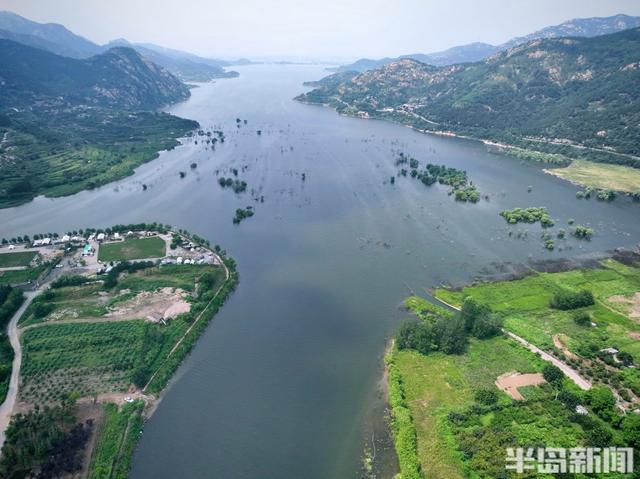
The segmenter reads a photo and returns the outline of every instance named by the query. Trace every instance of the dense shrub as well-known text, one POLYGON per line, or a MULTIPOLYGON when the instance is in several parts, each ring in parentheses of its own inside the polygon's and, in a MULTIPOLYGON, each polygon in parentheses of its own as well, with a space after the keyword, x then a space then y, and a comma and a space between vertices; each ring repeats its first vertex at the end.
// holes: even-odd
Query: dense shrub
POLYGON ((593 295, 589 290, 581 290, 576 292, 565 290, 561 290, 555 294, 551 300, 550 305, 551 308, 562 310, 571 310, 593 305, 595 302, 593 295))
POLYGON ((563 372, 559 368, 552 364, 546 364, 543 369, 543 376, 545 380, 549 383, 553 384, 557 384, 561 383, 564 377, 563 372))
POLYGON ((579 311, 581 312, 577 312, 573 315, 573 319, 575 323, 581 326, 590 326, 592 321, 591 317, 589 313, 585 311, 579 311))
POLYGON ((35 301, 33 305, 32 311, 35 318, 42 318, 46 316, 53 311, 54 305, 51 303, 35 301))
POLYGON ((22 290, 6 286, 0 290, 0 315, 0 327, 4 327, 22 304, 24 300, 24 294, 22 290))
POLYGON ((427 355, 433 348, 437 347, 434 343, 433 327, 425 321, 412 319, 404 322, 400 327, 396 336, 396 341, 398 349, 412 349, 420 352, 427 355))
POLYGON ((51 288, 58 288, 72 286, 79 286, 86 283, 86 282, 91 281, 87 277, 80 275, 63 275, 51 283, 51 288))
POLYGON ((616 400, 611 390, 605 386, 595 386, 587 392, 586 397, 593 411, 600 416, 607 420, 611 419, 615 408, 616 400))
POLYGON ((436 341, 439 350, 447 354, 460 354, 465 351, 468 341, 464 322, 458 315, 450 318, 441 317, 436 322, 434 326, 434 330, 436 341))
POLYGON ((487 406, 495 404, 498 400, 498 396, 494 390, 486 389, 479 389, 475 394, 475 400, 480 403, 487 406))
POLYGON ((402 379, 390 355, 387 359, 387 364, 389 381, 389 403, 392 413, 391 425, 394 438, 394 443, 400 470, 399 479, 422 479, 421 466, 418 458, 417 449, 417 437, 415 428, 405 396, 402 379))
POLYGON ((490 307, 486 304, 480 303, 469 297, 464 299, 460 315, 464 323, 466 332, 479 339, 486 339, 497 335, 501 333, 503 322, 501 318, 493 314, 490 307))
POLYGON ((68 403, 61 406, 48 407, 23 414, 19 413, 13 417, 7 430, 6 441, 2 450, 3 454, 0 463, 0 476, 5 477, 27 477, 25 473, 30 470, 40 470, 39 475, 30 477, 36 477, 44 479, 61 477, 81 471, 83 460, 83 448, 91 433, 92 425, 91 421, 81 424, 75 423, 72 404, 68 403))
POLYGON ((569 410, 574 411, 576 407, 580 404, 580 399, 577 395, 570 391, 566 390, 562 390, 558 396, 558 400, 564 404, 569 410))

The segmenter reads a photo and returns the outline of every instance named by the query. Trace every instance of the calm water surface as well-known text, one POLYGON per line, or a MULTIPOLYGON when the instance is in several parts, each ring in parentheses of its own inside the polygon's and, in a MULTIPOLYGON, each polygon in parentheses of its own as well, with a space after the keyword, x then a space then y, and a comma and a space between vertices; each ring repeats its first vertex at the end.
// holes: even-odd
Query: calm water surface
POLYGON ((186 140, 184 145, 139 168, 134 176, 96 190, 58 199, 39 198, 24 206, 0 211, 0 237, 152 220, 185 228, 223 246, 239 262, 240 285, 177 374, 161 404, 146 427, 134 460, 132 478, 349 478, 358 476, 363 445, 372 438, 373 415, 380 403, 377 385, 385 342, 403 314, 398 307, 410 288, 418 292, 445 282, 458 283, 472 279, 493 265, 549 258, 572 257, 622 246, 632 248, 640 239, 640 208, 623 199, 610 204, 576 200, 574 187, 542 173, 538 167, 488 153, 482 144, 425 135, 394 124, 341 117, 331 110, 295 103, 290 99, 305 89, 301 82, 326 75, 321 66, 261 65, 238 68, 242 76, 194 88, 191 100, 170 109, 174 114, 198 120, 204 129, 223 129, 228 139, 214 150, 201 141, 186 140), (456 203, 440 185, 428 188, 406 177, 391 185, 387 180, 397 172, 393 162, 400 150, 421 160, 465 169, 487 199, 476 205, 456 203), (559 241, 562 251, 547 252, 542 246, 539 227, 508 227, 498 212, 518 206, 547 206, 558 224, 565 227, 569 217, 598 231, 592 242, 559 241), (216 174, 231 177, 230 168, 238 168, 250 187, 242 196, 218 187, 216 174), (238 226, 231 223, 235 208, 253 205, 257 215, 238 226), (508 229, 530 231, 526 240, 508 236, 508 229), (246 120, 238 129, 235 118, 246 120))

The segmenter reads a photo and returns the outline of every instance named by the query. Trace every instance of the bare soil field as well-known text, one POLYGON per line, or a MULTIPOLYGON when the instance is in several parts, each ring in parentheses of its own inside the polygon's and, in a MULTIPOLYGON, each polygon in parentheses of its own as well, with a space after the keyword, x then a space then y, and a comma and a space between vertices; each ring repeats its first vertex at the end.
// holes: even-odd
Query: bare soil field
POLYGON ((518 388, 526 386, 532 386, 541 384, 546 382, 541 373, 535 373, 523 374, 516 372, 509 372, 498 377, 495 383, 498 388, 502 390, 516 400, 524 400, 524 398, 519 391, 518 388))
POLYGON ((105 315, 105 317, 121 320, 136 319, 147 319, 155 322, 165 319, 171 319, 182 313, 190 312, 190 303, 185 300, 188 293, 179 288, 165 287, 153 292, 145 291, 138 293, 135 297, 120 303, 105 315))

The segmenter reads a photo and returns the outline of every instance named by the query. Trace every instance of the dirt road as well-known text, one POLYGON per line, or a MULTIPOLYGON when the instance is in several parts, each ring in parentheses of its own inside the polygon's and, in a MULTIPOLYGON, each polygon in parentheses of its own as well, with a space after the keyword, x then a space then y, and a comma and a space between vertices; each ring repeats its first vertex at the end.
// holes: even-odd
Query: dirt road
POLYGON ((579 387, 584 390, 589 390, 592 386, 591 382, 581 376, 572 368, 563 362, 554 357, 522 338, 509 331, 505 331, 506 334, 513 339, 519 342, 533 352, 539 354, 542 359, 550 362, 557 367, 562 370, 565 375, 570 379, 579 387))
POLYGON ((36 290, 35 292, 25 292, 25 300, 21 307, 15 313, 8 324, 7 333, 14 351, 14 356, 11 375, 10 382, 6 398, 2 405, 0 405, 0 451, 5 440, 5 435, 16 400, 18 391, 19 379, 22 357, 22 352, 19 340, 17 324, 19 319, 32 301, 42 290, 36 290))
MULTIPOLYGON (((584 378, 575 370, 563 362, 547 353, 536 346, 530 343, 523 338, 509 331, 503 329, 503 332, 513 339, 517 341, 534 353, 538 353, 543 360, 550 362, 563 371, 563 373, 579 387, 584 390, 589 390, 592 386, 591 382, 584 378)), ((460 311, 460 308, 435 297, 437 302, 438 301, 455 310, 460 311)))

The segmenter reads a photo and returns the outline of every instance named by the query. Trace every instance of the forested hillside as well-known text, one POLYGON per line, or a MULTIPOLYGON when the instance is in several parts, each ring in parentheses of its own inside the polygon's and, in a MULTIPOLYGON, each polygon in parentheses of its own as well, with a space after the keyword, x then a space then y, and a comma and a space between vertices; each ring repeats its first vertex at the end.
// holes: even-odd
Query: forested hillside
POLYGON ((157 156, 157 151, 175 146, 177 138, 197 127, 197 123, 154 111, 160 106, 189 98, 189 88, 170 73, 145 59, 130 48, 115 48, 96 56, 82 60, 65 57, 7 40, 0 40, 0 186, 0 208, 28 201, 39 194, 63 195, 98 186, 131 173, 136 166, 157 156))
POLYGON ((407 59, 356 75, 341 74, 340 82, 331 77, 318 83, 318 88, 299 97, 303 101, 328 104, 345 113, 391 119, 432 131, 446 131, 525 146, 562 148, 568 144, 592 148, 593 159, 640 167, 640 104, 640 28, 618 33, 591 38, 567 38, 536 40, 500 53, 480 62, 442 67, 435 67, 407 59))

